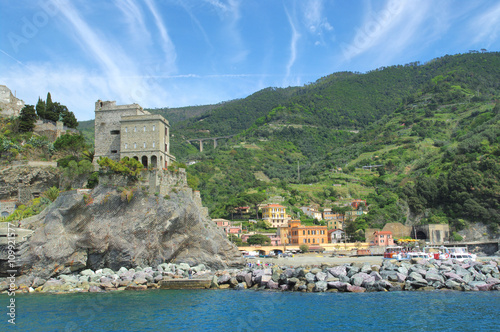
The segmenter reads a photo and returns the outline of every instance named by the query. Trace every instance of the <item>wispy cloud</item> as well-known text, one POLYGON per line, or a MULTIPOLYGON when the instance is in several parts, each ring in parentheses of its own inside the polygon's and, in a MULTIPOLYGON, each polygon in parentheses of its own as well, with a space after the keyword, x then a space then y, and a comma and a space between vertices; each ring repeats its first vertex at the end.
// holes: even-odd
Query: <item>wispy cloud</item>
POLYGON ((348 61, 355 57, 365 53, 378 51, 377 54, 379 58, 385 58, 385 61, 398 55, 405 51, 405 48, 414 43, 418 38, 419 34, 426 33, 428 37, 432 35, 437 36, 441 31, 432 31, 425 25, 428 24, 429 13, 432 9, 432 3, 429 1, 414 2, 408 1, 403 2, 395 0, 389 0, 381 11, 375 12, 371 10, 371 3, 366 4, 370 9, 369 13, 365 17, 361 25, 354 28, 355 33, 353 39, 348 43, 341 43, 340 46, 344 57, 344 61, 348 61))
POLYGON ((475 31, 475 37, 473 40, 474 43, 486 43, 485 47, 490 47, 491 43, 497 40, 500 29, 500 3, 496 3, 496 4, 489 7, 481 14, 474 19, 472 21, 470 25, 471 30, 475 31))
POLYGON ((165 54, 165 59, 167 64, 167 68, 172 71, 176 70, 175 69, 175 61, 177 56, 176 54, 175 47, 168 34, 167 29, 162 19, 160 14, 152 0, 145 0, 147 6, 151 12, 155 20, 155 23, 160 33, 161 37, 161 45, 163 50, 165 54))
POLYGON ((211 5, 215 9, 222 21, 226 22, 225 34, 227 35, 227 45, 230 45, 232 50, 229 60, 232 63, 239 63, 245 61, 249 53, 245 46, 242 38, 240 32, 239 22, 241 15, 240 11, 242 2, 239 0, 229 0, 225 3, 218 0, 205 0, 205 2, 211 5))
POLYGON ((137 43, 145 40, 149 40, 151 36, 146 26, 142 9, 137 4, 134 0, 114 0, 115 5, 123 14, 126 20, 130 33, 134 35, 134 39, 137 43))
POLYGON ((300 33, 299 33, 295 23, 287 8, 285 6, 285 10, 291 30, 290 50, 290 54, 286 69, 286 74, 284 80, 284 85, 290 84, 291 71, 297 57, 297 47, 298 41, 300 37, 300 33))

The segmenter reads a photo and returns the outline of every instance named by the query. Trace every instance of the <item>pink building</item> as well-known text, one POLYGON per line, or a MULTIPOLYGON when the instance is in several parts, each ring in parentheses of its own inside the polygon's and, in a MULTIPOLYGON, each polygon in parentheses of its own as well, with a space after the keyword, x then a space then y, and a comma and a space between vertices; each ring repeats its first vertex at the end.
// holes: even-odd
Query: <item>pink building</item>
POLYGON ((379 246, 385 246, 394 245, 394 242, 391 231, 375 231, 374 234, 374 245, 379 246))

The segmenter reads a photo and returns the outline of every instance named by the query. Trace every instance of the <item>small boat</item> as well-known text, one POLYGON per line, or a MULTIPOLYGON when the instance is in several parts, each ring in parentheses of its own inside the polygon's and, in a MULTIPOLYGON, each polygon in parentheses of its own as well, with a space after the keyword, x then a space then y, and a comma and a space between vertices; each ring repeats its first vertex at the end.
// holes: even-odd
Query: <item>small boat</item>
POLYGON ((433 257, 427 253, 422 251, 417 251, 416 252, 417 248, 411 249, 405 247, 399 246, 388 246, 384 253, 384 259, 395 259, 399 261, 403 260, 418 259, 429 259, 433 257))

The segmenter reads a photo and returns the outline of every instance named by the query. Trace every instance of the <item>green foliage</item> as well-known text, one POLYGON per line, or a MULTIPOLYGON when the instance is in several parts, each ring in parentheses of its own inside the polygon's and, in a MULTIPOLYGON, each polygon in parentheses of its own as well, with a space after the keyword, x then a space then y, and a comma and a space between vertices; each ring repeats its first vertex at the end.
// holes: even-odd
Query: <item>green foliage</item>
POLYGON ((299 247, 299 248, 301 251, 301 252, 305 253, 309 252, 309 246, 306 244, 301 244, 299 247))
POLYGON ((122 193, 121 194, 121 200, 123 201, 127 201, 129 203, 132 199, 134 195, 134 189, 123 189, 122 193))
POLYGON ((85 139, 83 135, 65 134, 57 138, 54 144, 54 148, 58 151, 63 151, 75 155, 79 154, 86 149, 85 139))
POLYGON ((247 243, 251 245, 269 245, 271 241, 270 238, 264 235, 260 234, 254 234, 247 239, 247 243))
POLYGON ((237 246, 243 246, 243 242, 242 242, 241 238, 240 238, 234 234, 229 234, 228 237, 229 241, 233 243, 237 246))
POLYGON ((104 170, 120 174, 129 175, 135 177, 139 177, 143 167, 142 163, 133 158, 125 157, 118 162, 116 162, 107 157, 101 158, 97 162, 100 167, 104 170))
POLYGON ((452 241, 459 242, 463 240, 463 237, 459 234, 455 232, 453 232, 451 237, 452 239, 452 241))
POLYGON ((50 92, 48 92, 46 102, 39 98, 36 107, 36 114, 41 118, 55 122, 57 122, 62 116, 64 125, 70 128, 77 128, 78 122, 73 112, 69 111, 65 105, 62 105, 58 102, 54 102, 52 101, 50 92))
POLYGON ((21 111, 20 113, 19 122, 19 131, 22 132, 29 132, 33 131, 37 117, 35 109, 33 105, 25 105, 21 111))
POLYGON ((8 222, 20 220, 31 217, 38 214, 44 210, 48 206, 52 203, 48 198, 42 196, 42 197, 31 200, 28 204, 18 206, 14 212, 2 220, 8 222))
POLYGON ((99 181, 99 172, 92 172, 87 181, 87 188, 92 189, 96 187, 98 185, 99 181))
POLYGON ((59 189, 55 187, 52 187, 44 192, 43 192, 42 196, 46 198, 52 202, 56 200, 59 195, 59 189))

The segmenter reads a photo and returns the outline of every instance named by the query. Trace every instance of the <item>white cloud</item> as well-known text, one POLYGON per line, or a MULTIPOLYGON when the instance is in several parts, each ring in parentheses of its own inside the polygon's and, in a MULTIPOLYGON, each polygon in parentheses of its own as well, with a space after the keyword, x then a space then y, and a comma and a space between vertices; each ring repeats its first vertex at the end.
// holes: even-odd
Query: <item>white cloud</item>
POLYGON ((161 46, 165 54, 165 60, 169 71, 175 71, 175 61, 177 56, 176 54, 175 47, 170 38, 167 31, 165 24, 164 24, 160 14, 152 0, 145 0, 147 6, 153 15, 155 20, 155 24, 160 32, 161 38, 161 46))
MULTIPOLYGON (((344 61, 348 61, 355 57, 365 53, 372 52, 378 57, 387 60, 401 54, 410 44, 414 44, 421 34, 425 33, 427 37, 435 38, 442 32, 441 29, 446 29, 447 25, 443 25, 437 30, 428 29, 428 20, 433 7, 433 3, 429 1, 413 2, 411 1, 401 2, 397 0, 389 0, 383 9, 377 12, 372 12, 368 15, 366 15, 361 26, 355 27, 355 33, 353 38, 348 44, 344 43, 340 45, 344 57, 344 61)), ((419 37, 422 41, 426 38, 419 37)))
POLYGON ((300 34, 297 29, 293 19, 289 13, 287 8, 285 6, 285 10, 291 29, 290 52, 290 56, 286 68, 286 74, 283 85, 296 85, 298 78, 292 81, 291 78, 291 71, 297 57, 297 47, 298 41, 300 37, 300 34))
POLYGON ((500 29, 500 3, 496 4, 486 9, 484 13, 483 13, 471 21, 470 27, 475 33, 475 37, 473 40, 474 43, 486 43, 485 47, 490 47, 491 43, 497 40, 500 29))
POLYGON ((118 9, 122 11, 128 26, 130 32, 134 37, 134 42, 144 42, 145 38, 148 41, 151 37, 144 20, 144 16, 141 8, 137 4, 134 0, 114 0, 115 5, 118 9))
POLYGON ((328 21, 326 17, 323 17, 323 0, 311 0, 313 1, 303 2, 304 7, 303 11, 304 15, 304 23, 305 25, 311 33, 320 35, 325 31, 332 31, 333 28, 328 21))

